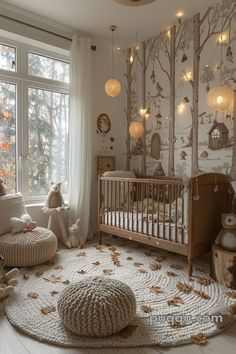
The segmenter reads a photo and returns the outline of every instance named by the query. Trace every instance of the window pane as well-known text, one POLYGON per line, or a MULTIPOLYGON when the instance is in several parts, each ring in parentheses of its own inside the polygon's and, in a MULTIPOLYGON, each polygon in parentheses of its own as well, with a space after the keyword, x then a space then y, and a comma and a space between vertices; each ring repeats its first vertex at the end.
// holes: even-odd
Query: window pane
POLYGON ((15 71, 16 69, 15 60, 16 62, 16 49, 13 47, 11 47, 0 44, 0 69, 15 71))
POLYGON ((66 94, 32 88, 28 88, 28 94, 29 138, 29 192, 30 196, 39 196, 46 195, 48 192, 50 181, 62 181, 62 193, 68 194, 68 116, 69 96, 66 94))
POLYGON ((49 79, 54 80, 65 82, 69 82, 69 65, 68 63, 51 58, 39 55, 32 53, 28 53, 28 73, 31 75, 49 79))
POLYGON ((14 193, 16 189, 16 86, 13 84, 6 83, 0 81, 0 176, 6 184, 7 193, 14 193))

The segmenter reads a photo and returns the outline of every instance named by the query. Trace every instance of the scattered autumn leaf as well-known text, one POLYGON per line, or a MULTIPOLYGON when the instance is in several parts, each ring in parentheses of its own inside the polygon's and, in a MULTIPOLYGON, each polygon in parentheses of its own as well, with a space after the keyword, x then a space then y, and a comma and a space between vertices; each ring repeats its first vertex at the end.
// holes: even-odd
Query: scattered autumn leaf
POLYGON ((76 272, 80 273, 78 274, 85 274, 86 272, 86 271, 82 269, 76 272))
POLYGON ((115 252, 117 248, 114 246, 110 246, 108 249, 113 252, 115 252))
POLYGON ((158 294, 162 292, 162 288, 158 286, 150 286, 149 289, 151 293, 158 294))
POLYGON ((200 332, 201 333, 195 334, 197 335, 192 335, 191 338, 195 344, 201 345, 205 345, 207 342, 207 338, 204 334, 200 332))
POLYGON ((70 283, 70 281, 68 280, 66 280, 61 282, 65 285, 69 285, 70 283))
POLYGON ((64 268, 63 265, 58 265, 53 268, 56 270, 62 270, 64 268))
POLYGON ((182 270, 183 268, 183 266, 179 264, 173 263, 172 264, 171 262, 170 267, 177 270, 182 270))
POLYGON ((32 299, 37 299, 38 297, 38 293, 35 292, 31 292, 27 294, 28 297, 32 299))
POLYGON ((29 276, 25 274, 22 274, 22 278, 25 280, 28 280, 29 278, 29 276))
POLYGON ((211 297, 203 291, 198 290, 194 290, 194 293, 198 296, 204 299, 210 299, 211 297))
POLYGON ((114 265, 115 266, 120 267, 121 265, 121 264, 118 258, 119 253, 115 252, 113 252, 111 256, 112 261, 114 265))
POLYGON ((142 263, 138 262, 134 262, 134 266, 137 267, 139 267, 143 265, 142 263))
POLYGON ((166 259, 166 256, 160 255, 159 255, 155 257, 155 260, 159 262, 160 262, 166 259))
POLYGON ((143 312, 147 313, 151 313, 152 312, 152 308, 151 307, 146 305, 142 305, 141 308, 143 312))
POLYGON ((59 292, 54 290, 49 292, 51 293, 50 294, 53 296, 57 295, 58 293, 59 295, 59 292))
POLYGON ((97 266, 101 264, 100 263, 99 261, 95 261, 94 263, 93 261, 93 265, 97 266))
POLYGON ((200 266, 196 266, 196 270, 198 270, 200 272, 205 273, 205 270, 200 266))
POLYGON ((45 315, 49 314, 56 311, 56 310, 55 306, 46 306, 48 307, 41 308, 41 313, 45 315))
POLYGON ((112 275, 112 270, 110 269, 104 269, 103 272, 105 275, 112 275))
POLYGON ((151 264, 150 264, 149 268, 154 271, 162 269, 161 268, 161 264, 160 263, 156 261, 155 263, 151 264))
POLYGON ((178 275, 176 273, 171 271, 167 271, 167 275, 171 277, 175 277, 178 275))
POLYGON ((178 282, 177 285, 176 285, 179 290, 187 294, 189 294, 192 290, 192 286, 185 283, 178 282))
POLYGON ((34 275, 39 278, 40 277, 43 275, 43 272, 39 271, 34 274, 34 275))
POLYGON ((117 334, 123 338, 127 338, 130 337, 137 328, 139 326, 135 325, 129 325, 126 327, 117 334))
POLYGON ((133 260, 133 258, 131 257, 127 257, 127 260, 133 260))
POLYGON ((143 273, 147 273, 147 271, 145 269, 141 268, 140 269, 139 267, 138 272, 145 274, 143 273))
POLYGON ((236 299, 236 291, 229 291, 225 293, 225 294, 231 298, 236 299))
POLYGON ((45 265, 50 266, 54 265, 55 264, 55 260, 53 259, 50 260, 44 263, 45 265))
POLYGON ((62 282, 61 281, 61 277, 59 277, 53 274, 54 275, 48 276, 50 277, 46 277, 42 278, 47 282, 50 282, 55 284, 56 283, 62 282))
POLYGON ((95 246, 96 250, 101 251, 99 252, 104 252, 103 247, 102 245, 99 245, 95 246))
POLYGON ((82 251, 76 254, 77 257, 82 257, 86 256, 86 252, 82 251))
POLYGON ((167 301, 168 306, 178 306, 180 304, 184 304, 184 302, 182 298, 178 296, 177 296, 172 299, 167 301))
POLYGON ((207 286, 212 284, 213 282, 214 284, 214 280, 213 279, 201 278, 197 280, 197 282, 202 285, 207 286))

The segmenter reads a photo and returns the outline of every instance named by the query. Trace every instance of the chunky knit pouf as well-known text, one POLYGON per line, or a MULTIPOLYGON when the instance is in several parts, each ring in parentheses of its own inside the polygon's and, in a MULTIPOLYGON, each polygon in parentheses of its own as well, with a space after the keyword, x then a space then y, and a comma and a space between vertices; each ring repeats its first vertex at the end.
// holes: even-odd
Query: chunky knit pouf
POLYGON ((108 279, 104 277, 89 277, 84 280, 69 285, 61 294, 58 301, 58 312, 61 319, 64 324, 68 329, 77 334, 82 336, 99 337, 105 337, 117 333, 128 325, 134 318, 136 314, 136 302, 135 297, 130 287, 120 281, 113 279, 108 279))
POLYGON ((10 267, 23 267, 32 266, 44 263, 54 257, 57 249, 57 239, 53 232, 44 228, 38 227, 31 232, 24 233, 24 232, 13 234, 5 234, 0 237, 0 254, 4 256, 6 265, 10 267))

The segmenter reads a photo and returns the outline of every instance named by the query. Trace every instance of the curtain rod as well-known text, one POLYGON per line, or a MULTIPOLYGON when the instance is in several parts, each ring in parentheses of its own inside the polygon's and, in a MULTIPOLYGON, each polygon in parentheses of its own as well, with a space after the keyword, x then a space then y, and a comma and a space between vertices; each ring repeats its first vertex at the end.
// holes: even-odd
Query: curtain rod
MULTIPOLYGON (((69 37, 64 36, 56 33, 39 27, 25 22, 6 15, 0 14, 0 17, 2 17, 6 19, 11 20, 20 24, 26 25, 27 26, 44 32, 49 34, 54 35, 60 38, 65 39, 71 42, 72 42, 72 39, 69 37)), ((91 48, 94 52, 96 49, 96 45, 91 45, 91 48)))

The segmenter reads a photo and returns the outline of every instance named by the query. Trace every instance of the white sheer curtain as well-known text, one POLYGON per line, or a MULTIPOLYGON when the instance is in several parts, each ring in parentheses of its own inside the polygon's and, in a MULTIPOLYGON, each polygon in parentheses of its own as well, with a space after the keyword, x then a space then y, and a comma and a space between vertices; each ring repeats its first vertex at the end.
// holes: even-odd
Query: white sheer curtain
POLYGON ((85 242, 90 232, 90 199, 92 176, 92 75, 91 52, 91 43, 89 38, 83 38, 73 35, 72 42, 70 60, 70 117, 69 132, 70 136, 69 153, 69 197, 70 217, 73 223, 78 218, 80 218, 80 233, 83 242, 85 242))

